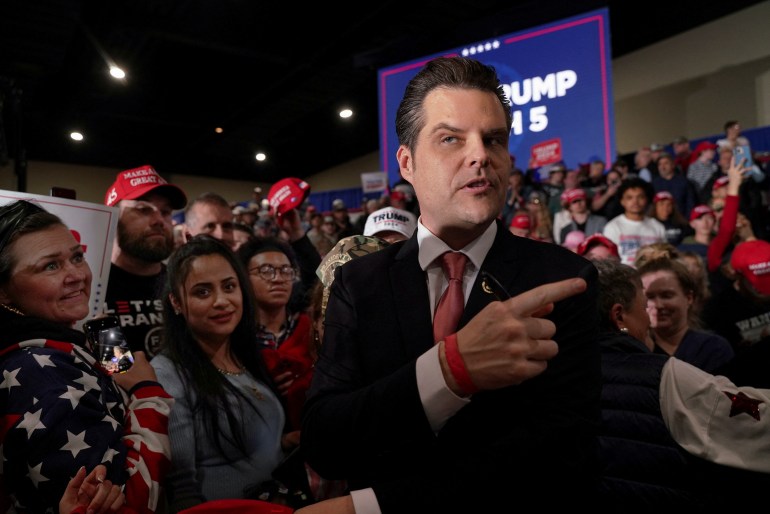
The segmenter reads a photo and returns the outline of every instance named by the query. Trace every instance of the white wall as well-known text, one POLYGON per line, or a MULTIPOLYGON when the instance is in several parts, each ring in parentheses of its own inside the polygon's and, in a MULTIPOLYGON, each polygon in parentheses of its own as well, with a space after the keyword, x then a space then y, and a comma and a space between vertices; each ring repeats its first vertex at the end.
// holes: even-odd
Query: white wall
MULTIPOLYGON (((653 142, 668 143, 681 134, 695 139, 722 133, 724 121, 737 118, 744 129, 770 125, 770 1, 766 1, 700 27, 614 60, 612 65, 617 148, 619 154, 628 153, 653 142)), ((102 203, 106 190, 120 170, 29 161, 27 193, 48 194, 51 185, 76 189, 80 200, 102 203)), ((352 161, 308 177, 313 192, 360 187, 360 173, 379 171, 379 152, 372 152, 352 161)), ((190 199, 210 189, 232 201, 249 200, 254 186, 260 185, 266 193, 271 184, 166 174, 165 179, 185 189, 190 199)), ((17 190, 12 162, 0 168, 0 189, 17 190)), ((627 30, 640 30, 637 26, 627 30)))
POLYGON ((770 31, 767 24, 770 19, 770 1, 753 6, 614 60, 612 64, 617 146, 618 153, 628 153, 653 142, 668 143, 680 135, 696 138, 721 134, 726 121, 736 119, 747 129, 770 124, 770 118, 767 94, 770 68, 770 31))
MULTIPOLYGON (((28 164, 27 193, 48 195, 51 187, 56 186, 76 189, 78 200, 98 203, 102 203, 107 190, 116 179, 119 169, 90 167, 59 163, 30 161, 28 164)), ((257 182, 229 180, 178 174, 165 174, 158 170, 168 181, 182 188, 190 200, 207 191, 215 191, 231 201, 250 200, 254 186, 261 186, 266 194, 271 184, 257 182)), ((12 163, 0 168, 0 189, 9 190, 17 190, 17 180, 12 163)))

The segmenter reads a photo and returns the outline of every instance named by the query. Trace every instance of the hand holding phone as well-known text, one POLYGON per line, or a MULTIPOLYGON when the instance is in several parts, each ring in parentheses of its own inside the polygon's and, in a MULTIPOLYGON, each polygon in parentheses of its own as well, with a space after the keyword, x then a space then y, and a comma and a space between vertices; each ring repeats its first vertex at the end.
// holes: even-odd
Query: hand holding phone
POLYGON ((125 372, 133 365, 134 359, 116 316, 106 316, 90 320, 84 323, 83 328, 94 356, 109 374, 125 372))
POLYGON ((743 164, 741 165, 746 168, 750 168, 754 165, 751 152, 749 145, 740 145, 734 148, 734 157, 737 164, 743 164))

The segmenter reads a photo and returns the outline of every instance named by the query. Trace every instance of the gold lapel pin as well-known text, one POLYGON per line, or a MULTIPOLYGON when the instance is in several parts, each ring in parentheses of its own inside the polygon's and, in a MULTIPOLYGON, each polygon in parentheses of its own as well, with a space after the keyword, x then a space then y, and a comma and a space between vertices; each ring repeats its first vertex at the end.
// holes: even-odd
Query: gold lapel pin
POLYGON ((488 294, 494 295, 498 301, 503 301, 511 298, 511 296, 498 280, 490 273, 482 270, 481 272, 482 278, 482 283, 481 283, 483 291, 488 294))

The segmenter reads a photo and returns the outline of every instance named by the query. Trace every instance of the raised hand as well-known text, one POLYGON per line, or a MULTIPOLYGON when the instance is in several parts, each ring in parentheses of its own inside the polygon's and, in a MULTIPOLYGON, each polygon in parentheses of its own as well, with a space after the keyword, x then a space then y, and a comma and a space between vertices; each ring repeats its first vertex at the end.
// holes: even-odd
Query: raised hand
POLYGON ((127 391, 137 384, 143 381, 157 381, 155 371, 146 358, 145 353, 141 351, 133 352, 134 362, 130 369, 124 373, 116 374, 112 375, 115 382, 122 388, 127 391))
MULTIPOLYGON (((552 311, 555 302, 583 292, 586 288, 586 282, 579 277, 543 285, 502 302, 493 302, 488 305, 457 333, 458 348, 473 383, 481 390, 496 389, 520 383, 538 375, 546 369, 548 361, 558 353, 558 345, 551 339, 557 328, 552 321, 543 318, 552 311)), ((442 369, 449 385, 456 392, 462 392, 453 381, 443 354, 442 359, 442 369)))

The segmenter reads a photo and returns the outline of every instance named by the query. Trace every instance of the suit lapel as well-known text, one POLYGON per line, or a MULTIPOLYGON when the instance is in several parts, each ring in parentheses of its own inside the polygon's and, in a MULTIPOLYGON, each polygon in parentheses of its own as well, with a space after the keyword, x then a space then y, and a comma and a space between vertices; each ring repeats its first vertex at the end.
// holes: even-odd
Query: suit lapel
POLYGON ((431 347, 433 338, 428 291, 425 274, 419 265, 417 239, 415 235, 403 244, 391 266, 390 273, 391 289, 396 309, 396 315, 401 332, 401 340, 405 342, 404 351, 411 357, 415 358, 431 347))
MULTIPOLYGON (((519 268, 516 263, 519 259, 519 250, 516 239, 498 221, 498 228, 494 242, 480 269, 491 274, 510 292, 514 290, 513 286, 519 273, 519 268)), ((479 272, 473 286, 459 325, 461 328, 490 302, 496 300, 495 296, 485 291, 482 285, 481 271, 479 272)))

